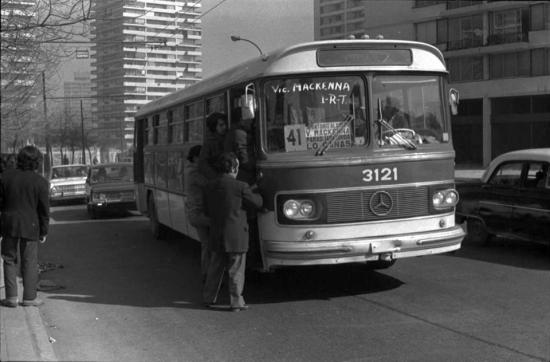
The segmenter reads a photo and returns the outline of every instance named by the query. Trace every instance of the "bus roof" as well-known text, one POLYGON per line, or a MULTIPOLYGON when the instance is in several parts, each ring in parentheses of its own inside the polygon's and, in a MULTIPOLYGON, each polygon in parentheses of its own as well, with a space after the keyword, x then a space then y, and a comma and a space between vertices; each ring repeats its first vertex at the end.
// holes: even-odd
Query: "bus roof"
POLYGON ((333 40, 304 43, 281 49, 268 54, 265 60, 260 57, 245 62, 190 86, 162 97, 146 104, 139 109, 134 117, 138 118, 153 112, 176 105, 183 100, 202 96, 223 88, 253 80, 261 77, 315 72, 316 71, 375 71, 379 70, 447 72, 442 53, 435 47, 424 43, 400 40, 333 40), (390 50, 394 49, 411 50, 411 61, 406 64, 387 65, 382 63, 373 65, 319 65, 318 54, 319 49, 328 50, 345 50, 349 51, 372 50, 390 50))

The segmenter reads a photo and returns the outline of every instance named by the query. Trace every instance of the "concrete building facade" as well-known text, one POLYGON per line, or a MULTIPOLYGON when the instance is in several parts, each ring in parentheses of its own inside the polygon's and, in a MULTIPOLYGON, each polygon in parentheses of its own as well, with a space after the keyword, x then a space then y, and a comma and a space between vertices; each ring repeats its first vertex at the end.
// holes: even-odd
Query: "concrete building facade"
POLYGON ((453 117, 453 140, 457 154, 457 165, 487 165, 491 159, 506 151, 523 148, 550 147, 550 3, 546 1, 438 0, 389 0, 383 1, 315 0, 315 36, 316 40, 343 38, 352 35, 382 35, 387 39, 401 39, 422 41, 438 47, 444 53, 449 71, 450 86, 460 91, 461 99, 458 116, 453 117), (338 17, 343 10, 350 8, 350 4, 356 7, 361 6, 364 13, 362 27, 355 22, 353 27, 346 26, 346 16, 338 17), (336 19, 333 24, 328 19, 336 19))
POLYGON ((93 33, 95 45, 92 49, 92 73, 93 89, 97 98, 94 107, 94 116, 97 121, 98 131, 107 147, 126 151, 132 146, 134 122, 133 116, 140 106, 169 93, 193 84, 201 79, 201 49, 200 2, 157 0, 134 0, 130 1, 112 0, 97 0, 94 4, 95 18, 93 33))
POLYGON ((90 72, 75 72, 73 80, 64 82, 63 86, 64 108, 64 113, 72 120, 81 120, 81 112, 83 117, 86 131, 96 128, 97 126, 92 117, 92 98, 93 100, 92 86, 90 72), (82 102, 82 113, 81 110, 81 100, 82 102))

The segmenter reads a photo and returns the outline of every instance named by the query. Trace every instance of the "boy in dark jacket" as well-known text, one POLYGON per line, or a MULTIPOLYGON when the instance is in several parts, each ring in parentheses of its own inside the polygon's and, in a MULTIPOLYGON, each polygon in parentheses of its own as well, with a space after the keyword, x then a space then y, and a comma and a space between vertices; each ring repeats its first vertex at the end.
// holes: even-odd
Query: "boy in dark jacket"
POLYGON ((222 175, 208 184, 206 190, 206 213, 210 218, 209 246, 211 253, 211 258, 203 293, 204 302, 208 307, 216 303, 224 272, 227 268, 229 282, 230 310, 235 311, 245 310, 249 307, 245 304, 242 294, 244 288, 246 257, 249 245, 249 236, 247 218, 245 207, 261 208, 263 203, 261 196, 254 193, 248 184, 242 181, 236 180, 239 168, 239 161, 234 153, 225 153, 220 156, 219 165, 222 175))

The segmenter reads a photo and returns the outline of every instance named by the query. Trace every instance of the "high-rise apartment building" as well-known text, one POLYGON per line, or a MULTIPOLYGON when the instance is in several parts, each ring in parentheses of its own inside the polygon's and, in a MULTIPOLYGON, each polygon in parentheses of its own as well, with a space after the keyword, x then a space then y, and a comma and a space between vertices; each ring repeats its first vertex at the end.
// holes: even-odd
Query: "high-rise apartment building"
POLYGON ((133 116, 140 106, 150 101, 199 81, 201 77, 201 51, 200 2, 193 2, 162 0, 98 0, 94 2, 95 21, 93 31, 95 45, 92 49, 93 67, 92 78, 97 99, 94 105, 94 111, 98 126, 98 132, 108 147, 126 150, 133 144, 133 116))
POLYGON ((493 158, 506 151, 523 148, 550 147, 550 3, 546 1, 439 0, 387 0, 383 1, 315 0, 315 36, 317 40, 343 38, 352 35, 368 34, 371 38, 381 33, 386 39, 401 39, 422 41, 438 47, 444 53, 449 71, 450 86, 459 90, 461 97, 458 116, 453 117, 453 140, 457 154, 456 160, 459 165, 485 165, 493 158), (341 13, 351 5, 363 8, 364 16, 361 27, 355 21, 352 29, 341 13))
MULTIPOLYGON (((11 0, 2 2, 1 11, 1 46, 0 57, 1 61, 0 76, 1 89, 0 96, 2 141, 1 146, 2 153, 8 150, 8 146, 17 147, 21 146, 21 142, 32 142, 21 138, 21 124, 31 125, 36 119, 36 103, 41 79, 33 57, 33 52, 37 46, 33 33, 19 30, 36 18, 36 0, 11 0)), ((30 135, 26 133, 23 137, 30 135)))
POLYGON ((92 106, 92 95, 91 78, 89 72, 75 72, 73 80, 64 82, 63 88, 64 106, 64 113, 68 119, 74 122, 76 121, 80 122, 82 116, 84 120, 85 130, 90 130, 96 126, 93 121, 92 106))

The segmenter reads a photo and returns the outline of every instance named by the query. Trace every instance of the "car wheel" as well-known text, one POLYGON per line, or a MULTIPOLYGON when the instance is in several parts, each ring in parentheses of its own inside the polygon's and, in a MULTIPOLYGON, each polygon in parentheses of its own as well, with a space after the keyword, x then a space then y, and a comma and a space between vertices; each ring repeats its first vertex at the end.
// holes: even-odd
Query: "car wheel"
POLYGON ((96 219, 98 215, 96 210, 90 205, 88 203, 87 208, 87 210, 88 214, 91 219, 96 219))
POLYGON ((152 193, 148 199, 148 214, 150 221, 150 226, 153 236, 157 240, 162 240, 166 239, 167 232, 167 228, 159 222, 156 207, 152 193))
POLYGON ((484 223, 481 220, 472 218, 467 220, 467 232, 466 241, 472 243, 480 243, 486 245, 490 239, 490 235, 487 230, 484 223))

